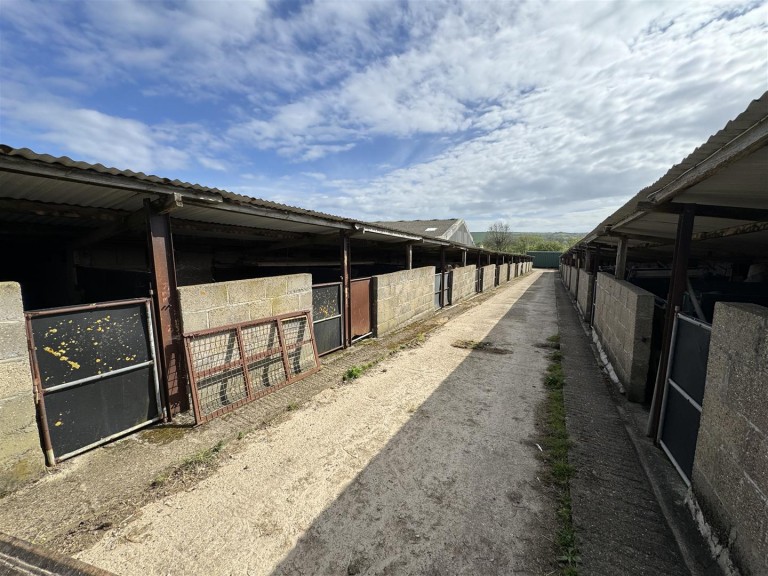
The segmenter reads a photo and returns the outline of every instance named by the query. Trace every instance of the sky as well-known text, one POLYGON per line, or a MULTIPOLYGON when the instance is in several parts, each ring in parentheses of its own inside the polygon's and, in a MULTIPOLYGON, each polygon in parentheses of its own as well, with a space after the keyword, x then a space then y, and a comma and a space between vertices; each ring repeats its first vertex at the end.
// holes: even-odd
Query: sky
POLYGON ((513 231, 588 232, 645 186, 651 184, 768 89, 768 4, 764 1, 733 2, 653 1, 360 1, 310 2, 300 1, 54 1, 0 0, 0 144, 176 179, 360 220, 464 218, 472 231, 485 231, 492 222, 506 222, 513 231))

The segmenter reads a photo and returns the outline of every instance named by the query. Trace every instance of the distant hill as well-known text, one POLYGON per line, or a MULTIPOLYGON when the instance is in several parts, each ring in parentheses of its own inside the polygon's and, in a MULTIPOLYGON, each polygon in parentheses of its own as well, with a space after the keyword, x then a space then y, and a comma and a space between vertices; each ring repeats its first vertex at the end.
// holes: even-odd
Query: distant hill
MULTIPOLYGON (((546 232, 509 232, 513 239, 523 236, 531 237, 545 241, 555 241, 569 246, 584 237, 586 233, 547 232, 546 232)), ((471 232, 473 239, 478 246, 482 244, 488 232, 471 232)))

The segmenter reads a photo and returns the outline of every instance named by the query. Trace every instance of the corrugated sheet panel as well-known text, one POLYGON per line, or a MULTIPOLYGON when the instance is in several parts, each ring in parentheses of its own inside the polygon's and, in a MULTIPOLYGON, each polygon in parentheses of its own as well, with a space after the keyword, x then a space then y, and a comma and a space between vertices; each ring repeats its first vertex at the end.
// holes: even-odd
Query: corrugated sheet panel
POLYGON ((526 255, 534 257, 533 268, 552 268, 554 269, 559 268, 560 258, 563 252, 555 251, 528 251, 526 255))
POLYGON ((638 192, 635 196, 597 226, 585 238, 596 234, 600 236, 606 226, 612 226, 636 212, 637 203, 648 199, 650 195, 662 190, 677 180, 687 172, 712 156, 725 146, 743 134, 751 128, 766 120, 768 116, 768 92, 765 92, 761 97, 751 102, 747 109, 733 120, 727 123, 725 127, 709 138, 706 143, 697 148, 681 162, 669 169, 667 173, 654 183, 638 192))

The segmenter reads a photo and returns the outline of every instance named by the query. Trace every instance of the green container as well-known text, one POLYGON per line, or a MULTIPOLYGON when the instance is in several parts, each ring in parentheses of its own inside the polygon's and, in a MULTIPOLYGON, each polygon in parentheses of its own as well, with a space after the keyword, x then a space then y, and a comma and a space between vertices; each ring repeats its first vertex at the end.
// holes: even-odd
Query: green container
POLYGON ((528 251, 527 256, 533 256, 533 268, 545 268, 558 269, 562 252, 556 251, 528 251))

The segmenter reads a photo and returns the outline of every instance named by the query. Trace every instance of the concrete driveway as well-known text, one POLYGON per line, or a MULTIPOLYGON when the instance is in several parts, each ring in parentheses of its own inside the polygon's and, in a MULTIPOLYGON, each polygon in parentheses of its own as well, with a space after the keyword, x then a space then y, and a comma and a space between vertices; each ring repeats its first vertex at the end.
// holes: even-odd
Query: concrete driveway
POLYGON ((552 274, 535 271, 531 275, 499 288, 495 296, 439 328, 419 347, 398 352, 351 383, 323 391, 281 423, 249 434, 243 441, 248 445, 193 489, 150 504, 77 557, 118 574, 473 574, 539 574, 550 572, 555 503, 537 476, 540 465, 536 443, 536 410, 546 394, 541 381, 547 362, 546 350, 534 346, 558 331, 552 274), (489 349, 455 346, 463 341, 485 342, 489 349))

